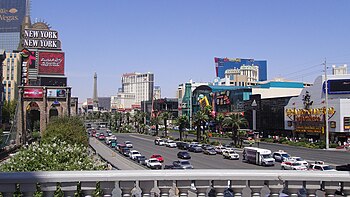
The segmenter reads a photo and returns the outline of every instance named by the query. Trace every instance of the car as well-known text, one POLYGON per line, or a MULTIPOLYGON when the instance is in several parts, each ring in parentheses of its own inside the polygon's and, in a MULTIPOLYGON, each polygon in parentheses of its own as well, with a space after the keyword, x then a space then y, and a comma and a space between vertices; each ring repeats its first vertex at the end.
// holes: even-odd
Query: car
POLYGON ((314 171, 336 171, 335 169, 328 165, 324 164, 325 163, 321 161, 317 161, 313 164, 310 164, 309 166, 309 170, 314 171))
POLYGON ((123 148, 127 148, 125 144, 121 143, 118 143, 116 147, 114 148, 117 150, 121 153, 121 151, 123 148))
POLYGON ((127 146, 125 147, 132 148, 133 148, 133 144, 129 141, 125 141, 124 144, 127 146))
POLYGON ((135 150, 131 150, 129 154, 129 158, 133 160, 135 160, 137 156, 141 156, 142 155, 138 152, 140 151, 135 150))
POLYGON ((309 166, 309 163, 305 160, 300 157, 291 157, 287 160, 289 161, 296 162, 302 164, 307 167, 309 166))
POLYGON ((155 169, 160 169, 162 168, 162 164, 159 162, 157 158, 151 158, 147 160, 146 161, 146 165, 148 168, 155 169))
POLYGON ((173 162, 174 167, 178 168, 187 169, 193 169, 193 167, 188 160, 178 160, 173 162))
POLYGON ((158 159, 159 162, 164 162, 164 160, 162 156, 158 154, 155 154, 153 155, 149 158, 154 158, 158 159))
POLYGON ((217 153, 214 148, 215 147, 210 146, 206 146, 203 150, 204 155, 205 154, 212 155, 216 155, 217 153))
POLYGON ((203 152, 203 149, 198 145, 193 145, 189 147, 188 150, 188 151, 198 153, 203 152))
POLYGON ((98 132, 97 133, 96 131, 95 136, 97 139, 100 135, 100 133, 98 132))
POLYGON ((102 133, 100 133, 98 137, 99 140, 105 140, 105 135, 102 133))
POLYGON ((156 144, 154 145, 164 146, 165 144, 164 140, 160 138, 156 138, 158 139, 155 139, 154 143, 156 144))
POLYGON ((142 156, 136 156, 136 160, 135 161, 140 164, 142 165, 146 165, 146 162, 147 158, 146 157, 141 155, 142 156))
POLYGON ((112 131, 111 130, 107 130, 106 132, 108 136, 112 136, 112 131))
POLYGON ((239 158, 239 154, 237 153, 236 152, 234 149, 230 148, 231 149, 227 149, 223 150, 222 154, 224 159, 233 159, 238 160, 239 158))
POLYGON ((217 146, 216 145, 215 150, 217 153, 218 154, 222 154, 223 150, 227 149, 223 146, 217 146))
POLYGON ((177 142, 177 147, 182 150, 187 150, 189 148, 189 144, 185 142, 177 142))
POLYGON ((177 153, 177 157, 181 159, 191 159, 191 158, 190 154, 186 151, 181 151, 177 153))
POLYGON ((175 141, 171 140, 167 140, 165 144, 167 145, 165 146, 172 148, 176 148, 177 146, 175 141))
POLYGON ((303 164, 291 161, 284 161, 286 162, 282 162, 281 165, 281 169, 284 170, 307 170, 307 167, 304 165, 303 164))
POLYGON ((273 153, 272 156, 275 160, 277 163, 277 161, 279 162, 283 162, 289 159, 290 157, 290 155, 286 152, 282 150, 280 150, 278 151, 273 153))
POLYGON ((340 165, 336 166, 336 170, 339 171, 350 171, 350 164, 343 164, 345 165, 340 165))
POLYGON ((130 153, 130 149, 126 147, 122 148, 121 147, 120 153, 124 155, 125 156, 129 156, 130 153))
POLYGON ((110 144, 111 140, 117 140, 117 137, 114 135, 110 136, 105 137, 105 142, 108 146, 110 144))

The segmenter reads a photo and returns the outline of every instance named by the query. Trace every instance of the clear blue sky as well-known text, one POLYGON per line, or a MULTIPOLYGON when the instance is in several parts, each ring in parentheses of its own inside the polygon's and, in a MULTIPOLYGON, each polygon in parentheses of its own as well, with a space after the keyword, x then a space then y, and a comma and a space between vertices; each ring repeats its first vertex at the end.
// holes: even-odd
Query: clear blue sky
POLYGON ((144 0, 140 1, 118 0, 85 1, 81 0, 62 0, 58 1, 38 0, 32 0, 31 20, 44 20, 50 24, 54 30, 58 30, 63 50, 66 54, 66 68, 65 72, 68 77, 68 85, 73 87, 73 96, 79 96, 80 103, 88 97, 92 97, 93 90, 93 75, 96 71, 98 75, 98 96, 114 96, 121 85, 121 74, 129 72, 153 72, 155 76, 155 84, 162 86, 162 97, 175 97, 176 90, 179 84, 192 79, 197 82, 205 82, 212 81, 215 76, 214 57, 226 57, 253 58, 259 60, 268 60, 268 79, 279 77, 289 78, 293 80, 313 82, 314 78, 322 73, 323 67, 320 65, 326 57, 329 63, 350 63, 350 0, 327 0, 289 1, 271 0, 267 1, 205 0, 144 0))

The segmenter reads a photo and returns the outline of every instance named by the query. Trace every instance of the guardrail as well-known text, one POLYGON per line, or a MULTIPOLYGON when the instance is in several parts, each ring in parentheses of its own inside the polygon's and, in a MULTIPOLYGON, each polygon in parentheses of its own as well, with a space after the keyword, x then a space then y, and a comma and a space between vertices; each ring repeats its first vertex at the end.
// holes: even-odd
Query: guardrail
POLYGON ((231 191, 233 196, 251 196, 255 197, 268 195, 278 197, 282 192, 290 196, 296 196, 300 195, 300 190, 306 192, 307 196, 315 196, 316 192, 321 192, 326 196, 335 196, 337 189, 346 196, 350 197, 350 173, 337 171, 333 172, 297 171, 253 170, 199 170, 156 170, 152 171, 148 170, 100 171, 73 171, 51 172, 30 172, 0 173, 0 192, 5 196, 12 196, 16 191, 21 193, 25 196, 32 196, 37 189, 37 184, 39 184, 44 196, 53 196, 58 186, 65 196, 73 196, 78 189, 77 185, 80 183, 79 188, 84 196, 91 196, 96 190, 96 184, 103 192, 103 196, 121 196, 125 197, 134 196, 157 196, 157 194, 163 197, 172 196, 178 196, 182 197, 193 196, 224 196, 224 191, 231 191))

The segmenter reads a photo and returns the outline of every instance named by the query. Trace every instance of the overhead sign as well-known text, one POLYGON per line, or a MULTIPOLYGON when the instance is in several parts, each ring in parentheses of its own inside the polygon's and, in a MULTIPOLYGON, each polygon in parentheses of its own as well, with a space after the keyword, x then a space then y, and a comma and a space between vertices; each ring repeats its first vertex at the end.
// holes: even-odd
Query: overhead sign
POLYGON ((23 21, 25 14, 26 4, 26 0, 1 0, 0 3, 0 32, 20 32, 21 24, 23 21))
POLYGON ((26 48, 46 49, 61 49, 61 43, 59 39, 58 41, 58 33, 57 31, 49 30, 41 30, 29 29, 25 29, 22 35, 23 37, 22 45, 26 48))
POLYGON ((64 75, 64 53, 62 52, 39 52, 38 62, 38 74, 46 74, 50 75, 52 74, 56 75, 57 74, 64 75))
POLYGON ((23 98, 43 98, 43 90, 40 88, 41 89, 37 88, 25 88, 23 94, 23 98))
POLYGON ((47 97, 50 98, 65 98, 66 96, 66 90, 64 89, 48 89, 47 92, 47 97))

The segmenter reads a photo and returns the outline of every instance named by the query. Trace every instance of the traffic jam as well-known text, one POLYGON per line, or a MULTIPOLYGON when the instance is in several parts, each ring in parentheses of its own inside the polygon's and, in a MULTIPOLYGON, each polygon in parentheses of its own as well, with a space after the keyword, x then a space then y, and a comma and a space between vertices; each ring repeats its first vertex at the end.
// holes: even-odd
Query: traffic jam
POLYGON ((154 140, 154 145, 167 147, 171 149, 178 149, 177 160, 173 161, 169 164, 164 164, 164 158, 159 154, 154 154, 147 158, 143 155, 142 155, 140 151, 133 149, 133 143, 130 141, 124 141, 122 142, 118 141, 116 136, 108 129, 103 130, 103 132, 92 128, 88 128, 87 131, 90 137, 94 137, 118 153, 135 162, 150 169, 192 169, 194 168, 191 163, 191 154, 196 154, 201 153, 209 156, 218 154, 222 155, 222 159, 235 160, 262 166, 273 166, 279 161, 282 170, 302 170, 325 171, 336 171, 335 169, 321 161, 315 161, 314 163, 310 163, 302 158, 301 157, 293 156, 282 150, 274 152, 269 150, 255 147, 245 147, 242 149, 236 149, 228 145, 213 146, 208 144, 201 144, 197 142, 190 142, 176 141, 169 139, 164 139, 157 136, 154 140))

